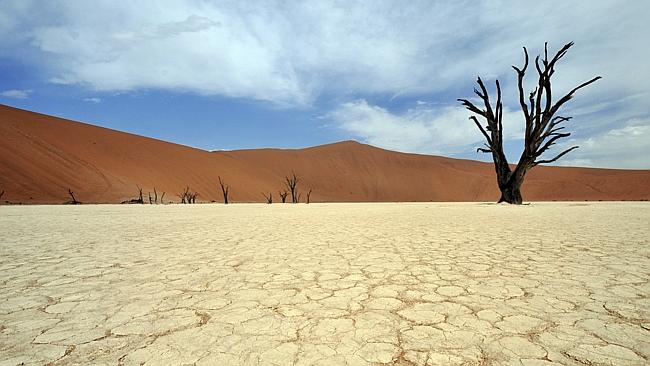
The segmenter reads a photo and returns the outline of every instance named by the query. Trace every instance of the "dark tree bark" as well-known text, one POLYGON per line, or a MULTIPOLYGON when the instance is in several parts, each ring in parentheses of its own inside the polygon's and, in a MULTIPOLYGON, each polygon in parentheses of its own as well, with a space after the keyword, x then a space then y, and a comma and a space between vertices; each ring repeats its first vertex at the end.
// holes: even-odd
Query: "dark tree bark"
POLYGON ((498 186, 501 192, 501 196, 498 202, 505 202, 513 204, 522 204, 521 187, 528 171, 537 165, 555 162, 563 156, 579 146, 573 146, 561 152, 551 159, 541 159, 541 155, 562 138, 570 136, 569 132, 560 132, 565 126, 558 126, 572 118, 556 115, 558 110, 573 97, 574 93, 580 89, 602 78, 598 76, 579 85, 554 103, 552 102, 551 78, 555 71, 554 66, 567 52, 574 42, 570 42, 560 49, 552 59, 548 59, 547 42, 544 48, 544 57, 536 56, 535 65, 538 75, 537 87, 529 94, 527 103, 524 91, 523 79, 529 63, 527 48, 523 47, 525 59, 523 68, 512 66, 518 78, 519 104, 523 113, 526 126, 524 148, 516 167, 512 170, 503 151, 503 129, 502 120, 503 108, 499 81, 495 80, 497 96, 495 107, 492 107, 486 87, 479 76, 477 80, 480 90, 474 89, 475 94, 481 99, 484 105, 483 110, 467 99, 458 99, 469 111, 485 119, 486 125, 482 125, 474 114, 470 117, 487 141, 477 152, 490 153, 494 163, 498 186))
POLYGON ((289 191, 288 193, 285 189, 285 191, 279 191, 279 193, 282 203, 285 203, 286 201, 287 195, 288 197, 289 191))
POLYGON ((273 203, 272 194, 273 193, 269 193, 268 196, 264 193, 261 194, 265 197, 267 204, 271 204, 273 203))
POLYGON ((298 203, 299 197, 298 198, 298 193, 296 189, 297 184, 299 180, 295 173, 292 172, 292 175, 289 177, 285 177, 285 183, 287 187, 287 188, 291 194, 292 199, 292 203, 298 203))
POLYGON ((306 200, 306 204, 309 204, 310 202, 310 198, 312 191, 312 189, 309 189, 308 193, 307 191, 306 200))
POLYGON ((224 201, 224 204, 228 204, 229 202, 228 198, 229 192, 229 186, 225 184, 219 176, 218 179, 219 179, 219 183, 221 188, 224 201))

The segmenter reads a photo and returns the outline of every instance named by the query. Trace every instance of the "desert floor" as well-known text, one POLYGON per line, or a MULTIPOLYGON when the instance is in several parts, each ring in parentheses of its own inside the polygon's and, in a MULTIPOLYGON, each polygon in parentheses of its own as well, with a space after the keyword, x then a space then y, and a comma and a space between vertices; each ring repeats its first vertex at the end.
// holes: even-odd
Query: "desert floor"
POLYGON ((218 205, 118 206, 112 205, 0 207, 0 365, 32 364, 155 365, 363 365, 386 364, 411 365, 642 365, 650 362, 650 203, 601 203, 535 203, 518 207, 490 204, 404 204, 218 205))

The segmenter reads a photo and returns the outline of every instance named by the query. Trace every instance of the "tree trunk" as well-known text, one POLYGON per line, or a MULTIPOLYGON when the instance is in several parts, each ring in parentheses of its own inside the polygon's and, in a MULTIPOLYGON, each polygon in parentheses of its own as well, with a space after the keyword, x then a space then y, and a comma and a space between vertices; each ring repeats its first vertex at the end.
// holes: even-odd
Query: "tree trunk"
POLYGON ((523 200, 521 193, 521 187, 523 184, 526 173, 531 168, 526 168, 530 165, 526 162, 520 162, 514 172, 510 173, 505 173, 506 175, 501 177, 507 179, 499 179, 499 187, 501 191, 501 196, 498 203, 505 202, 511 204, 522 204, 523 200))
POLYGON ((522 204, 523 201, 519 185, 511 184, 507 184, 501 188, 501 196, 498 203, 505 202, 511 204, 522 204))

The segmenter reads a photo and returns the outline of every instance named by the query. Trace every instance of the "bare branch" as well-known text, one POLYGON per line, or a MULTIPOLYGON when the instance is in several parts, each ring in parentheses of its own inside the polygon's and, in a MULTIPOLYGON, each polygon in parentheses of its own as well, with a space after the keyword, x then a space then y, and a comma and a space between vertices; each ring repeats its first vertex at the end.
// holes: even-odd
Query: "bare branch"
POLYGON ((574 146, 562 152, 552 159, 536 161, 533 163, 533 167, 534 166, 541 164, 544 164, 551 163, 558 160, 559 159, 571 151, 578 148, 580 146, 574 146))
POLYGON ((601 76, 596 76, 590 80, 583 83, 573 89, 567 94, 563 97, 551 108, 550 113, 552 115, 554 115, 561 106, 572 98, 574 93, 578 90, 589 85, 602 78, 601 76))

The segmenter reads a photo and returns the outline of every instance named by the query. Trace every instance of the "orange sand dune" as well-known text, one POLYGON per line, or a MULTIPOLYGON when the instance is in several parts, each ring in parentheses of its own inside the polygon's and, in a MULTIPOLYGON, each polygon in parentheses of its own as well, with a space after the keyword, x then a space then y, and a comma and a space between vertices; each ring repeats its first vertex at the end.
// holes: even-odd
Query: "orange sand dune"
MULTIPOLYGON (((297 150, 265 149, 211 152, 0 105, 0 191, 6 190, 1 202, 24 203, 62 203, 68 200, 67 189, 72 189, 80 201, 87 203, 116 203, 137 196, 136 185, 143 188, 146 201, 148 191, 166 192, 165 201, 180 201, 177 195, 187 185, 199 193, 198 201, 221 201, 218 175, 231 186, 231 202, 264 202, 263 192, 273 192, 275 202, 279 201, 278 190, 282 189, 284 176, 294 171, 300 176, 299 188, 304 199, 306 190, 313 189, 312 202, 348 201, 496 201, 498 196, 492 164, 433 156, 399 153, 349 141, 297 150)), ((523 188, 524 200, 635 200, 650 199, 650 170, 624 170, 552 167, 537 167, 528 176, 523 188)))

